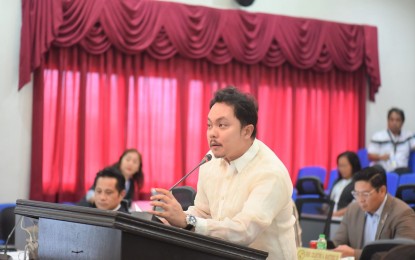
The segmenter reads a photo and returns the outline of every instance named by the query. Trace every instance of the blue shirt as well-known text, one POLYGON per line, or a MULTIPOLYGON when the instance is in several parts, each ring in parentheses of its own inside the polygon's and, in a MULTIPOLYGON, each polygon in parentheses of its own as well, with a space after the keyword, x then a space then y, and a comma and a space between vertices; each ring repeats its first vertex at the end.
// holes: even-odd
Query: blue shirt
POLYGON ((376 240, 376 236, 377 230, 383 209, 387 199, 387 196, 385 196, 384 200, 381 205, 375 213, 373 214, 366 212, 365 228, 364 235, 364 246, 368 243, 376 240))

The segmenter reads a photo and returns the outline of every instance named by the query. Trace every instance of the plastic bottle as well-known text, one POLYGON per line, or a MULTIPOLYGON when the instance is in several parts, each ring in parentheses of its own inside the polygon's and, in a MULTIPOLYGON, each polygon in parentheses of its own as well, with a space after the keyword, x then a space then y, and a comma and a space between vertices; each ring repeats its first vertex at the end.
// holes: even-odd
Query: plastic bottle
POLYGON ((320 233, 319 238, 317 241, 317 249, 324 250, 328 249, 327 248, 327 242, 325 238, 325 234, 321 234, 320 233))

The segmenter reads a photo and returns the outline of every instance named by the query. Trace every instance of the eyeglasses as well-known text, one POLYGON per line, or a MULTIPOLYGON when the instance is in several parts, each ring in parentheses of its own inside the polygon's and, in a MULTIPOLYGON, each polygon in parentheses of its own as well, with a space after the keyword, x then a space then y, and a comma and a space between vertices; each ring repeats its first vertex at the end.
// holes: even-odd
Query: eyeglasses
POLYGON ((360 198, 358 197, 364 197, 362 198, 367 199, 373 192, 374 191, 376 190, 374 189, 370 190, 372 191, 365 192, 361 192, 351 191, 352 196, 356 199, 360 198))

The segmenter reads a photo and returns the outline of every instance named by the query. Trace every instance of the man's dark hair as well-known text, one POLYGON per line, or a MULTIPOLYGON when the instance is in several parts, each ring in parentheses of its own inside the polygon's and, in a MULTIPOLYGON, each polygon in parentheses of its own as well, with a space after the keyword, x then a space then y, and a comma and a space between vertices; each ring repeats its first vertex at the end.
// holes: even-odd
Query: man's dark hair
MULTIPOLYGON (((356 153, 355 153, 351 151, 346 151, 338 155, 337 160, 337 164, 338 162, 340 157, 341 157, 345 156, 352 167, 352 176, 357 172, 361 170, 361 164, 359 158, 356 153)), ((343 178, 342 177, 339 173, 339 178, 343 178)))
POLYGON ((405 120, 405 118, 404 111, 401 109, 394 107, 395 108, 391 108, 388 112, 388 117, 387 115, 388 120, 389 118, 392 113, 396 113, 399 114, 402 120, 403 123, 405 120))
POLYGON ((216 103, 224 103, 233 107, 235 116, 240 122, 242 127, 252 124, 255 127, 251 135, 251 139, 256 137, 258 116, 258 108, 257 104, 255 100, 251 95, 245 94, 241 92, 235 87, 229 86, 229 87, 219 90, 215 92, 214 97, 210 102, 210 109, 216 103))
POLYGON ((121 172, 115 167, 107 167, 97 173, 97 174, 94 181, 94 187, 96 187, 97 182, 100 177, 114 178, 117 180, 116 184, 116 188, 119 193, 125 190, 125 179, 121 172))
POLYGON ((378 189, 383 186, 387 187, 386 173, 384 169, 381 167, 373 166, 371 167, 367 167, 359 171, 353 176, 353 180, 354 182, 361 181, 366 181, 370 183, 372 187, 376 189, 376 190, 380 190, 378 189))

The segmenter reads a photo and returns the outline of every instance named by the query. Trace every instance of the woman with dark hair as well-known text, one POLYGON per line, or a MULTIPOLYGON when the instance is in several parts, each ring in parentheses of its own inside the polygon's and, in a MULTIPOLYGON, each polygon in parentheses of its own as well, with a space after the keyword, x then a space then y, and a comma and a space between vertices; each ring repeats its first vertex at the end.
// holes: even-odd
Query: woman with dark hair
POLYGON ((361 170, 361 165, 358 157, 356 153, 350 151, 346 151, 338 155, 337 160, 337 164, 339 176, 335 182, 329 196, 335 203, 334 211, 332 216, 343 216, 347 209, 348 204, 353 201, 353 197, 351 193, 354 189, 354 185, 352 179, 353 175, 357 172, 361 170))
MULTIPOLYGON (((123 152, 118 161, 114 164, 112 166, 120 170, 126 181, 125 186, 126 190, 126 194, 124 199, 127 203, 128 208, 130 206, 135 194, 135 188, 138 192, 142 188, 144 181, 144 175, 142 169, 142 157, 137 149, 128 149, 123 152)), ((94 193, 94 185, 88 191, 86 195, 78 204, 79 205, 88 206, 85 204, 94 204, 95 200, 94 193)))
POLYGON ((142 169, 142 157, 138 150, 134 149, 126 149, 120 157, 118 162, 113 165, 115 167, 119 169, 124 176, 126 180, 126 194, 125 199, 130 201, 134 199, 135 191, 135 185, 137 186, 137 190, 140 191, 143 185, 144 181, 144 175, 142 169))

